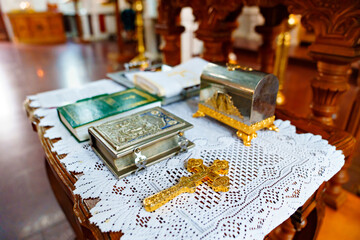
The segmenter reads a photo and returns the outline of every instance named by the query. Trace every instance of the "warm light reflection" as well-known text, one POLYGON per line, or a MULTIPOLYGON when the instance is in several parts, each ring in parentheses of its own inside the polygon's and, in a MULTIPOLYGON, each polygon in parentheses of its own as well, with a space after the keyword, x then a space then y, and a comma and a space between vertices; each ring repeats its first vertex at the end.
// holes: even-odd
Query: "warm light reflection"
POLYGON ((39 78, 43 78, 45 74, 43 70, 40 68, 37 70, 37 75, 39 78))
POLYGON ((30 3, 27 1, 22 1, 22 3, 21 1, 19 5, 20 9, 25 10, 30 8, 30 3))
POLYGON ((13 122, 16 122, 18 118, 16 110, 18 110, 21 103, 19 101, 19 96, 18 92, 13 85, 14 83, 11 77, 9 79, 7 68, 6 70, 5 64, 0 65, 0 81, 1 85, 0 90, 0 110, 1 108, 0 115, 0 125, 8 127, 2 127, 2 132, 0 133, 4 136, 7 136, 7 138, 14 138, 19 137, 20 132, 16 131, 12 132, 9 131, 15 129, 8 126, 14 126, 13 122))
POLYGON ((228 60, 229 58, 228 63, 231 64, 237 64, 237 57, 235 53, 231 52, 228 54, 228 60))
POLYGON ((80 86, 84 84, 87 80, 84 76, 86 75, 86 71, 85 71, 84 67, 79 64, 75 65, 68 66, 66 69, 63 69, 63 80, 61 83, 61 87, 66 88, 80 87, 80 86))
POLYGON ((84 48, 82 52, 74 45, 69 44, 66 48, 67 50, 58 56, 56 60, 56 67, 59 73, 60 80, 59 85, 60 88, 70 88, 82 86, 85 83, 90 81, 88 73, 92 69, 88 69, 86 59, 87 53, 84 48))
POLYGON ((289 15, 288 24, 291 26, 295 25, 297 20, 295 16, 296 15, 291 14, 289 15))

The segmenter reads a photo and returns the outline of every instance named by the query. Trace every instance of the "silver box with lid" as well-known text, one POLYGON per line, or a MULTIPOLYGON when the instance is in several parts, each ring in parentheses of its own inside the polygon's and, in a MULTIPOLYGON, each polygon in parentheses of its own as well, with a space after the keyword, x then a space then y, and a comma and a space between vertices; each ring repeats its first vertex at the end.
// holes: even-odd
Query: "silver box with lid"
POLYGON ((138 113, 102 124, 98 126, 89 128, 89 132, 92 148, 116 177, 121 178, 174 155, 194 146, 195 145, 184 137, 184 131, 193 127, 193 125, 159 107, 155 107, 138 113))
POLYGON ((256 131, 265 128, 277 131, 278 129, 274 126, 273 122, 275 118, 274 114, 276 105, 276 98, 279 85, 277 77, 272 74, 268 74, 248 68, 243 67, 231 64, 224 66, 209 63, 203 71, 201 78, 199 108, 193 117, 202 117, 206 115, 216 119, 238 130, 237 135, 243 139, 245 145, 250 146, 252 138, 257 136, 256 131))

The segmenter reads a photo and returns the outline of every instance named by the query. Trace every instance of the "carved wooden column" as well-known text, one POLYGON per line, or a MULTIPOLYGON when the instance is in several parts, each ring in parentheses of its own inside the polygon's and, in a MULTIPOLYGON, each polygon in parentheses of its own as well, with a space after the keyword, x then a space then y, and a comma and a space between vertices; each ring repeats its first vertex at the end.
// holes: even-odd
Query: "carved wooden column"
POLYGON ((181 60, 181 55, 180 51, 181 49, 180 40, 180 35, 185 29, 183 26, 179 25, 181 6, 177 6, 176 1, 162 0, 158 0, 158 21, 156 25, 156 32, 161 35, 163 39, 163 43, 161 47, 164 57, 164 63, 173 66, 180 64, 181 60))
POLYGON ((332 178, 328 181, 324 198, 325 203, 332 208, 337 209, 346 201, 346 194, 342 187, 342 185, 348 181, 349 177, 347 170, 351 164, 351 160, 355 147, 356 143, 354 139, 348 139, 347 141, 343 141, 342 145, 336 147, 339 149, 342 149, 343 153, 345 156, 345 164, 339 172, 332 178))
MULTIPOLYGON (((315 44, 309 47, 310 54, 317 62, 317 66, 318 74, 311 84, 313 91, 313 95, 312 110, 314 118, 327 125, 334 125, 333 119, 333 115, 337 113, 337 110, 340 96, 349 89, 348 80, 351 73, 351 62, 355 59, 351 57, 336 55, 329 55, 332 50, 328 48, 328 51, 320 52, 318 47, 322 47, 315 44)), ((334 54, 343 54, 339 52, 334 54)), ((326 46, 331 48, 331 45, 326 46)))
POLYGON ((74 7, 75 13, 75 19, 76 23, 77 31, 78 38, 80 42, 83 41, 83 31, 81 17, 79 13, 79 0, 73 0, 74 7))
POLYGON ((271 240, 291 240, 294 238, 296 231, 296 230, 291 220, 291 218, 289 218, 285 221, 271 232, 268 236, 268 239, 271 240))
MULTIPOLYGON (((317 239, 319 232, 323 222, 323 220, 325 216, 325 202, 324 198, 325 194, 324 195, 325 190, 325 186, 323 183, 323 186, 318 189, 317 195, 320 195, 315 198, 317 199, 316 206, 316 222, 317 222, 314 235, 314 239, 317 239)), ((301 239, 300 237, 299 239, 301 239)))
POLYGON ((283 5, 278 5, 273 7, 260 7, 260 11, 265 19, 264 25, 260 26, 256 26, 255 31, 262 35, 263 44, 259 47, 259 55, 261 66, 261 71, 269 73, 273 73, 275 55, 276 51, 276 46, 275 41, 277 37, 283 29, 282 21, 288 17, 288 13, 286 7, 283 5))
POLYGON ((212 62, 226 62, 228 59, 228 54, 232 47, 232 41, 231 36, 232 32, 237 26, 236 20, 242 9, 242 4, 237 1, 231 0, 213 0, 209 1, 191 1, 190 6, 192 7, 195 20, 199 22, 199 28, 195 33, 197 38, 204 42, 204 49, 201 57, 212 62))
POLYGON ((116 25, 117 41, 118 51, 121 52, 124 50, 124 43, 122 35, 123 30, 123 26, 122 25, 119 7, 119 0, 115 0, 115 5, 114 3, 115 11, 116 25))
POLYGON ((266 239, 273 240, 289 240, 316 239, 317 236, 322 223, 325 211, 325 206, 323 201, 323 197, 325 184, 324 182, 313 195, 306 201, 302 207, 298 208, 296 212, 289 218, 268 234, 266 239))
POLYGON ((0 7, 0 41, 9 41, 9 37, 7 31, 3 18, 3 14, 1 6, 0 7))
MULTIPOLYGON (((348 88, 348 80, 351 69, 350 63, 360 58, 360 49, 359 45, 360 33, 360 1, 346 0, 328 0, 324 1, 314 0, 292 1, 286 0, 285 4, 289 6, 288 9, 290 13, 298 14, 302 15, 302 24, 309 30, 313 30, 316 36, 316 40, 309 48, 309 53, 317 62, 318 73, 316 77, 312 82, 313 95, 312 108, 313 118, 327 125, 333 125, 333 117, 337 112, 340 97, 348 88)), ((325 197, 326 203, 334 208, 339 207, 346 199, 345 194, 341 187, 342 184, 346 182, 348 178, 346 170, 350 163, 353 146, 351 146, 352 150, 345 152, 346 160, 345 166, 329 182, 325 197)))
POLYGON ((318 234, 322 224, 325 213, 325 204, 323 199, 325 187, 325 181, 318 189, 314 195, 301 207, 293 214, 291 218, 297 232, 295 235, 294 240, 311 239, 317 239, 318 234))

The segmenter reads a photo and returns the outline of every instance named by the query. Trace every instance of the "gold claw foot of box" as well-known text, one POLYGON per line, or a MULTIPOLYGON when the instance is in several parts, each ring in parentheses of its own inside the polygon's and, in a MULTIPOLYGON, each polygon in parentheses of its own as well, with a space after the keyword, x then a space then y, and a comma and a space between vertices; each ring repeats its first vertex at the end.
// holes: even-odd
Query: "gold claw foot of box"
POLYGON ((205 117, 205 114, 202 112, 198 110, 197 112, 193 114, 193 117, 196 118, 201 117, 205 117))
POLYGON ((241 131, 237 131, 236 134, 238 137, 242 139, 245 146, 251 146, 251 141, 252 139, 257 137, 257 133, 256 132, 251 134, 247 134, 241 131))
POLYGON ((279 132, 279 128, 277 127, 273 124, 272 124, 267 127, 267 128, 272 131, 279 132))

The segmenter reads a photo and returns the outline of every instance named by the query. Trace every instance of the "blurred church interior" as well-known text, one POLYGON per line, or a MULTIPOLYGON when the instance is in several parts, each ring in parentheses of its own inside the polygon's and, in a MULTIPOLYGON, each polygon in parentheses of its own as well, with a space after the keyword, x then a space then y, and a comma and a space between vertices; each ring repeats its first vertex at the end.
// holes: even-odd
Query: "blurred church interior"
MULTIPOLYGON (((235 62, 240 65, 275 74, 280 79, 280 92, 277 99, 278 107, 299 117, 308 118, 345 131, 356 140, 360 140, 360 63, 359 58, 360 16, 352 18, 355 25, 353 31, 346 32, 347 24, 341 30, 346 39, 325 36, 319 29, 325 32, 330 31, 312 16, 301 16, 308 13, 300 7, 287 8, 283 5, 271 4, 264 7, 251 4, 242 5, 240 1, 218 1, 227 6, 203 7, 210 14, 199 13, 203 9, 184 2, 183 6, 172 6, 176 10, 171 10, 171 3, 179 1, 150 0, 0 0, 0 96, 1 100, 0 123, 0 239, 75 239, 75 234, 58 204, 51 189, 45 169, 44 154, 36 133, 32 130, 22 105, 26 96, 57 89, 77 87, 89 82, 106 78, 106 73, 124 70, 124 64, 140 54, 154 62, 176 65, 198 56, 213 62, 235 62), (141 29, 139 29, 138 15, 141 19, 141 29), (215 11, 214 18, 208 17, 215 11)), ((347 167, 339 178, 337 183, 347 195, 347 199, 339 206, 327 205, 324 220, 317 239, 360 239, 360 147, 357 143, 347 160, 347 167)), ((351 11, 359 13, 360 4, 351 5, 349 1, 345 1, 351 11)), ((341 1, 307 1, 313 4, 341 1)))

